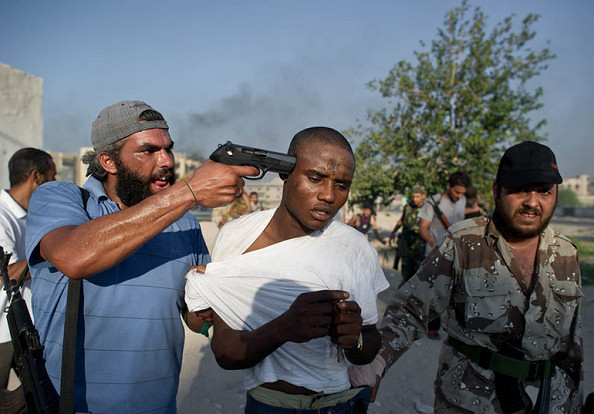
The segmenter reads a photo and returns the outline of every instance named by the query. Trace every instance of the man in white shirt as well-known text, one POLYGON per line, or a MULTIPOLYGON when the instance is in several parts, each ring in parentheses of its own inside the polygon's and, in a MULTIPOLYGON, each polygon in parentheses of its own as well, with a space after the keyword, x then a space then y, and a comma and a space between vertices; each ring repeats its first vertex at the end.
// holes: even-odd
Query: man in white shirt
MULTIPOLYGON (((12 253, 8 268, 9 278, 17 280, 27 268, 25 246, 25 227, 27 211, 29 200, 34 190, 43 183, 55 180, 56 168, 52 157, 47 153, 41 150, 33 148, 23 148, 14 153, 8 163, 10 190, 0 190, 0 244, 6 253, 12 253)), ((13 356, 13 348, 5 314, 0 315, 0 388, 7 387, 13 356)), ((31 314, 30 301, 31 296, 30 287, 30 276, 27 271, 21 294, 29 306, 31 314)), ((0 294, 0 309, 6 309, 8 297, 3 290, 0 294)), ((1 279, 0 284, 3 288, 1 279)))
POLYGON ((296 166, 290 174, 281 176, 284 182, 282 199, 279 208, 250 214, 228 223, 218 234, 213 247, 213 261, 207 266, 205 274, 189 272, 185 299, 189 309, 188 324, 194 331, 202 331, 203 325, 197 318, 214 320, 212 348, 220 366, 226 369, 243 369, 247 395, 246 414, 287 412, 316 413, 365 413, 369 398, 369 388, 352 388, 347 371, 348 363, 365 364, 373 359, 378 350, 377 311, 377 294, 388 287, 375 251, 361 233, 333 218, 347 200, 355 168, 355 160, 349 143, 340 133, 330 128, 314 127, 302 131, 295 136, 289 148, 289 153, 296 156, 296 166))

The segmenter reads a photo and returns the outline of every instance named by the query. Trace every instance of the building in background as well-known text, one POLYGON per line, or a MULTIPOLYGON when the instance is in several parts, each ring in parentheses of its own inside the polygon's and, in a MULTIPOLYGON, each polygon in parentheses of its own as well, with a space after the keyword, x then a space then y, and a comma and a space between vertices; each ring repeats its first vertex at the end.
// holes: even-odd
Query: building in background
POLYGON ((260 181, 262 180, 255 181, 246 180, 245 189, 248 194, 254 191, 258 193, 259 202, 263 207, 265 209, 275 208, 279 205, 282 198, 283 181, 278 176, 270 181, 266 182, 260 181))
POLYGON ((0 184, 0 188, 9 188, 8 171, 8 162, 11 156, 19 149, 25 147, 43 148, 43 117, 42 112, 43 82, 41 78, 31 75, 0 62, 0 184))
POLYGON ((591 182, 589 174, 581 174, 576 178, 565 178, 563 181, 563 188, 567 188, 572 190, 579 196, 587 196, 591 194, 590 190, 591 182))
MULTIPOLYGON (((81 158, 86 152, 93 149, 90 147, 81 147, 78 153, 72 153, 56 152, 48 151, 53 158, 56 165, 57 174, 56 179, 60 181, 68 181, 73 182, 80 186, 82 186, 86 180, 87 165, 82 163, 81 158)), ((180 179, 187 176, 199 167, 201 163, 195 155, 184 153, 174 152, 175 158, 175 171, 180 179)))

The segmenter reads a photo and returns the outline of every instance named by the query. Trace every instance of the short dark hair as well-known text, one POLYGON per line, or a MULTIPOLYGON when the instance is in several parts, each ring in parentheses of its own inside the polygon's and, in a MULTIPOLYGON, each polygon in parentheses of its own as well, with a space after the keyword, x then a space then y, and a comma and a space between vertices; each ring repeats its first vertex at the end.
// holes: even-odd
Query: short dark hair
POLYGON ((49 161, 53 159, 49 153, 35 148, 28 147, 20 149, 13 154, 8 163, 9 177, 10 187, 26 182, 33 171, 37 170, 41 174, 46 174, 52 167, 49 161))
POLYGON ((475 187, 471 185, 466 188, 466 193, 465 195, 467 199, 470 199, 477 198, 478 194, 476 187, 475 187))
POLYGON ((353 155, 353 161, 354 159, 353 149, 348 141, 340 132, 328 127, 316 126, 318 127, 313 127, 307 128, 297 133, 292 140, 289 147, 288 153, 294 155, 298 155, 298 153, 306 143, 315 142, 325 143, 335 145, 346 150, 353 155))
POLYGON ((459 185, 464 187, 467 188, 471 186, 471 181, 470 177, 466 172, 462 171, 457 171, 453 173, 448 177, 448 183, 451 187, 459 185))
MULTIPOLYGON (((80 158, 83 163, 88 165, 87 169, 86 176, 90 175, 102 182, 106 179, 107 173, 99 161, 99 154, 93 150, 89 150, 80 158)), ((100 152, 104 152, 110 155, 111 157, 119 159, 119 155, 124 144, 125 144, 127 137, 104 147, 100 152)), ((155 110, 151 109, 147 109, 139 115, 138 119, 142 121, 151 121, 164 120, 162 114, 155 110)))

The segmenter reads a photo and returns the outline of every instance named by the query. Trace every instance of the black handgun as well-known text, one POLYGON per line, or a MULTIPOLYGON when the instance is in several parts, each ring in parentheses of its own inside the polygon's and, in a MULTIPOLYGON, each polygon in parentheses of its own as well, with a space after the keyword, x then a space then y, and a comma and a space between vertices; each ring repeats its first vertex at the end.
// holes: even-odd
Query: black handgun
POLYGON ((267 171, 276 172, 280 174, 288 174, 292 172, 296 162, 296 157, 292 155, 239 145, 228 141, 224 144, 219 144, 218 148, 210 155, 210 159, 228 165, 238 165, 253 166, 257 168, 261 171, 261 175, 257 177, 252 177, 246 176, 242 178, 252 180, 257 180, 262 179, 267 171))
MULTIPOLYGON (((25 301, 21 296, 19 288, 14 280, 9 279, 7 267, 11 254, 5 254, 4 250, 0 245, 0 261, 2 278, 8 299, 7 314, 6 316, 14 350, 15 369, 22 384, 15 392, 24 392, 24 401, 26 408, 26 413, 35 414, 57 414, 59 409, 59 397, 52 384, 45 367, 45 361, 43 357, 43 349, 38 332, 34 326, 25 301)), ((9 407, 3 406, 3 400, 0 404, 0 412, 23 412, 18 410, 22 400, 20 397, 14 404, 9 407)))

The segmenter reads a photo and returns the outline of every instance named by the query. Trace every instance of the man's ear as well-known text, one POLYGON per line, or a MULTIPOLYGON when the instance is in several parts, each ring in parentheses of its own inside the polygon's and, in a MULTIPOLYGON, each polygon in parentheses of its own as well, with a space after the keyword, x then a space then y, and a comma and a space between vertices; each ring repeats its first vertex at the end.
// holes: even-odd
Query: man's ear
POLYGON ((492 192, 493 200, 496 200, 497 198, 497 186, 498 186, 496 181, 493 181, 492 188, 492 192))
POLYGON ((101 165, 106 172, 110 174, 116 174, 117 172, 117 167, 116 167, 114 158, 107 153, 106 152, 102 152, 100 153, 99 154, 98 159, 101 165))
POLYGON ((42 174, 37 170, 33 170, 31 173, 30 177, 32 177, 32 179, 33 183, 37 186, 39 186, 42 184, 43 180, 42 174))

